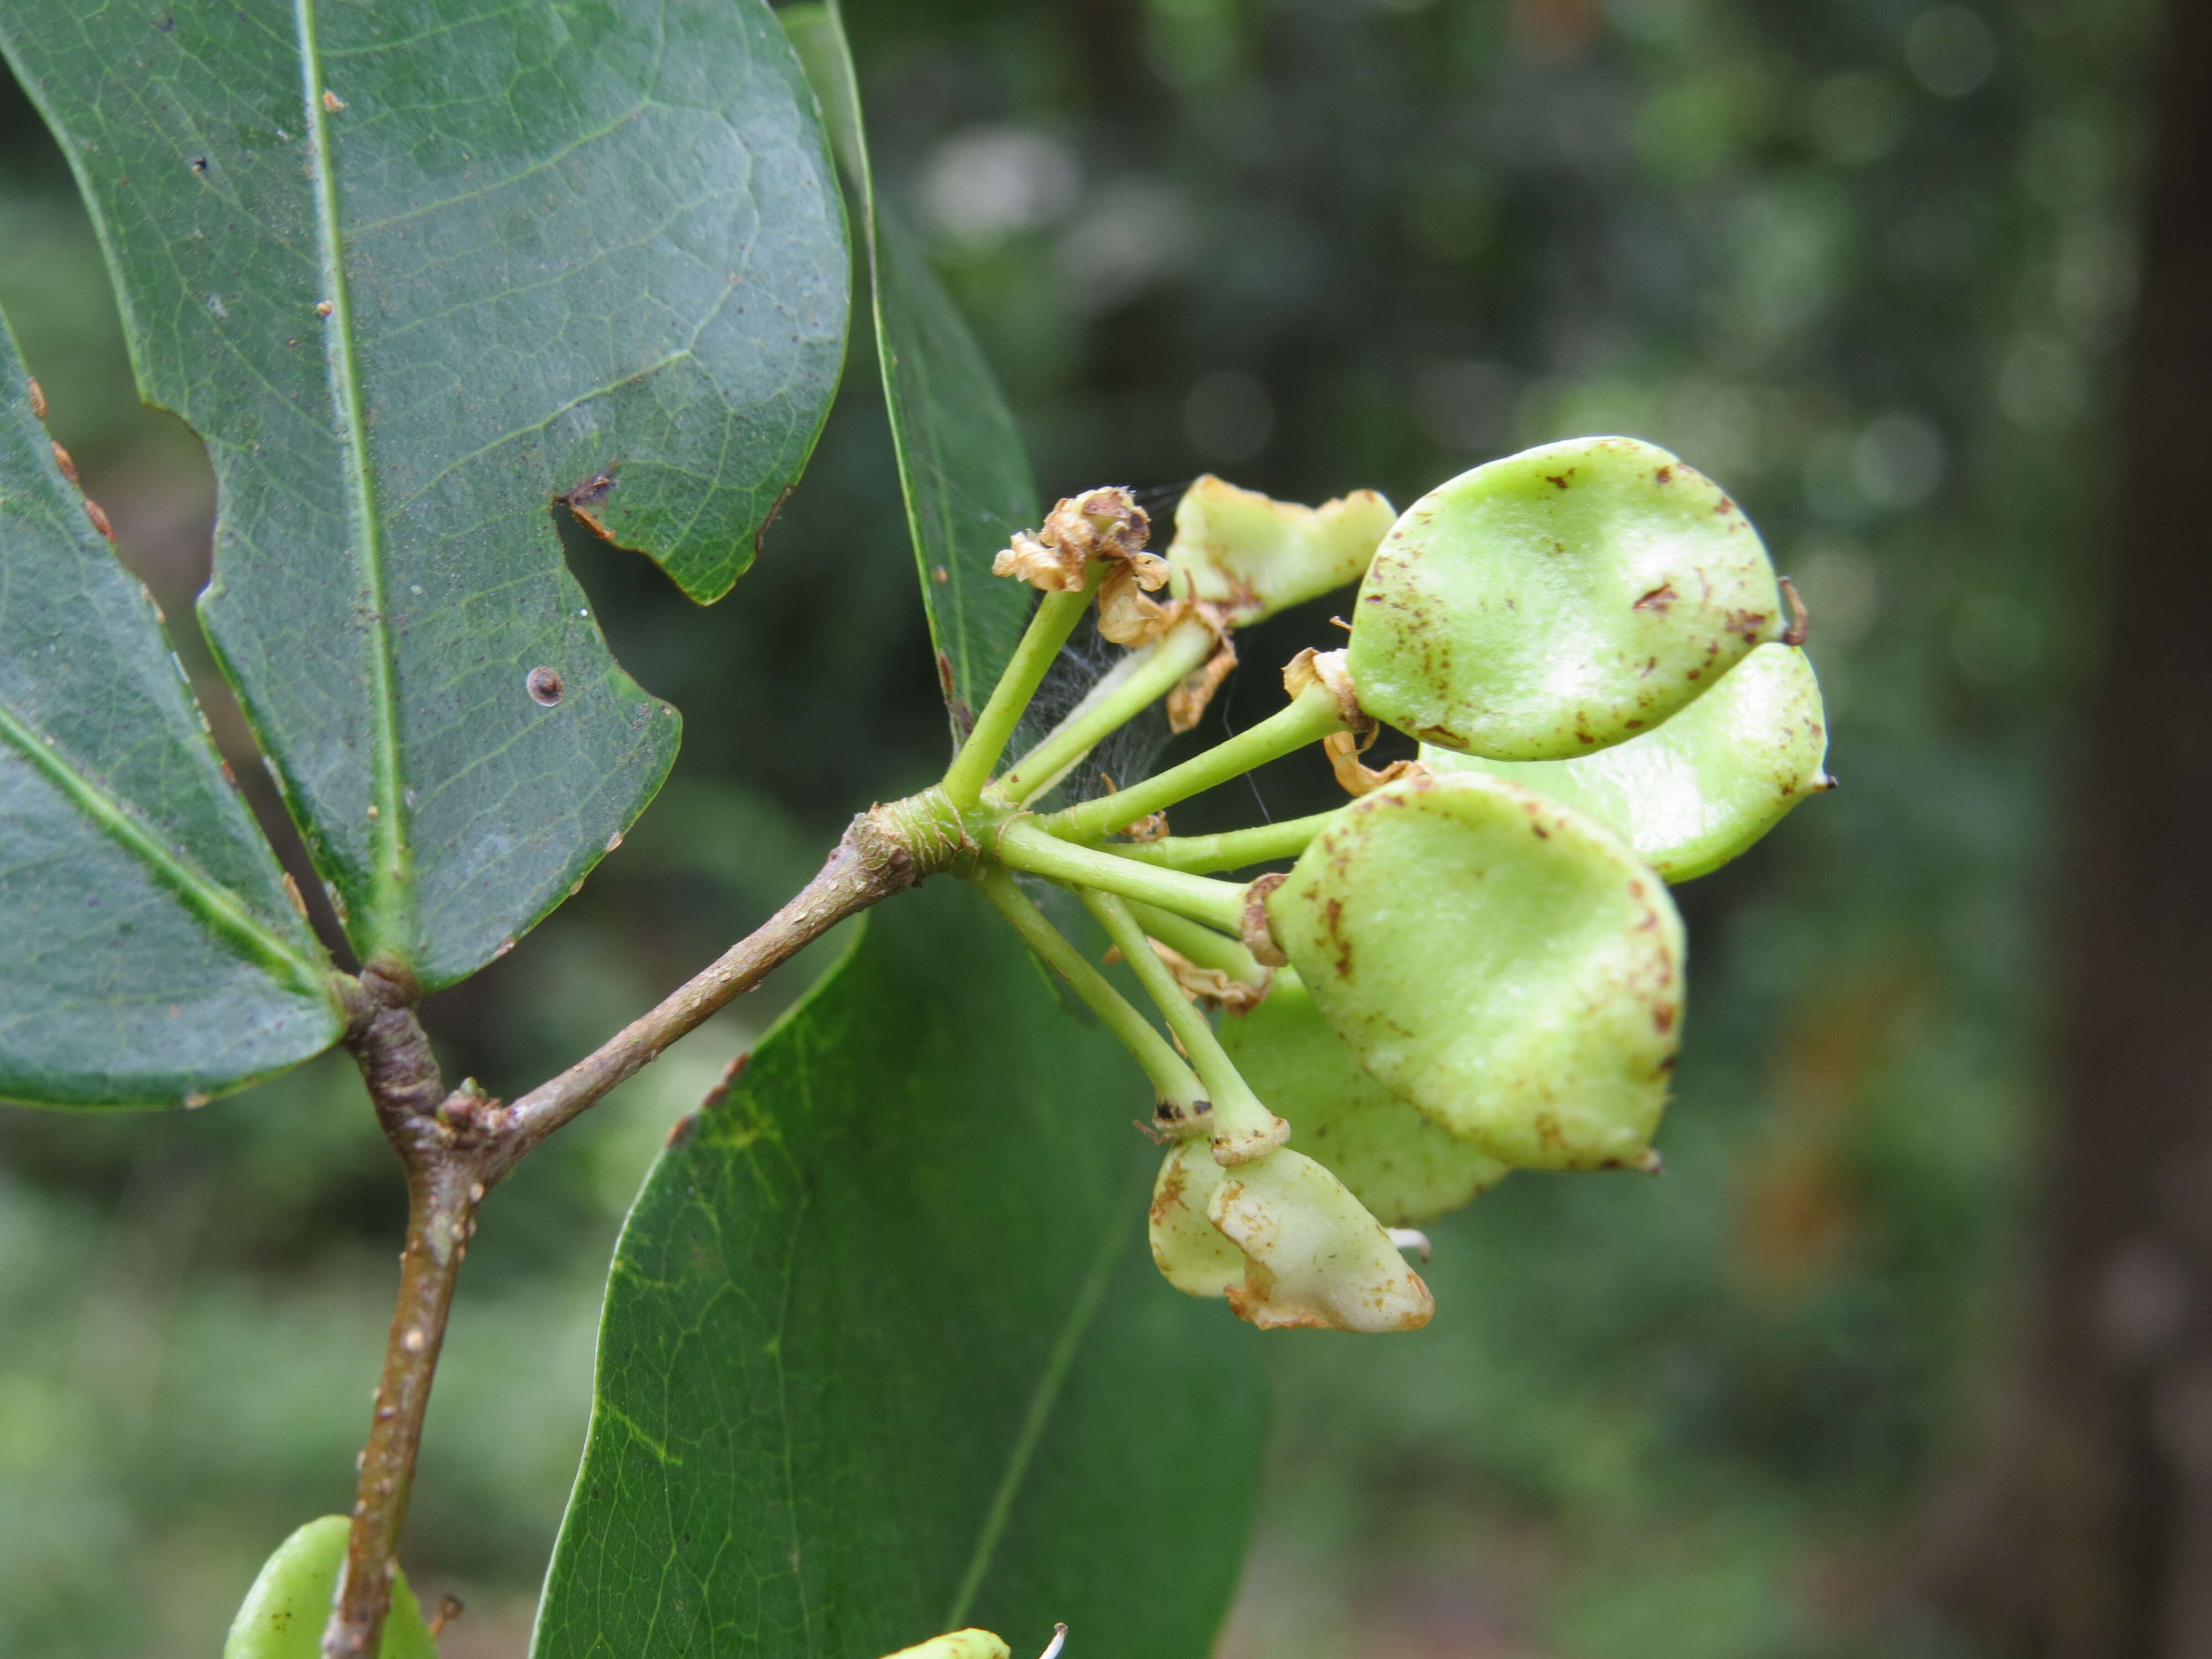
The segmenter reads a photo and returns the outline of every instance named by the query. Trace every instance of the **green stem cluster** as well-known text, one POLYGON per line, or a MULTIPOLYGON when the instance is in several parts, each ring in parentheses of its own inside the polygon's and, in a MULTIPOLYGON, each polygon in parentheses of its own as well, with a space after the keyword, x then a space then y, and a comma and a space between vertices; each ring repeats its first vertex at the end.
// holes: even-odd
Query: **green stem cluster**
POLYGON ((321 1642, 325 1659, 359 1659, 380 1644, 423 1419, 458 1274, 483 1199, 528 1152, 835 924, 936 873, 967 877, 1132 1054, 1156 1091, 1155 1121, 1176 1133, 1208 1130, 1216 1158, 1228 1164, 1261 1156, 1289 1134, 1237 1072, 1206 1018, 1150 943, 1155 938, 1191 963, 1258 989, 1268 975, 1241 942, 1248 889, 1205 874, 1298 854, 1331 815, 1208 836, 1105 844, 1119 830, 1345 727, 1334 696, 1311 686, 1276 714, 1196 757, 1124 791, 1046 815, 1025 808, 1100 742, 1205 662, 1217 646, 1212 627, 1188 617, 1126 659, 1042 741, 993 783, 991 775, 1048 670, 1096 595, 1106 567, 1095 561, 1079 588, 1045 595, 998 684, 939 786, 857 817, 817 877, 766 924, 568 1070, 507 1105, 482 1097, 470 1082, 449 1091, 413 1013, 414 985, 380 977, 374 962, 350 987, 349 1036, 383 1127, 407 1170, 411 1205, 399 1300, 361 1473, 342 1585, 321 1642), (1072 890, 1097 920, 1166 1026, 1164 1034, 1052 922, 1022 888, 1022 873, 1072 890))
POLYGON ((980 850, 971 878, 1043 961, 1056 971, 1139 1061, 1162 1103, 1161 1119, 1208 1111, 1216 1158, 1228 1164, 1261 1155, 1289 1133, 1239 1075, 1204 1014, 1151 945, 1155 938, 1191 963, 1260 989, 1268 975, 1240 939, 1247 912, 1248 888, 1205 874, 1297 855, 1331 820, 1332 813, 1203 837, 1110 843, 1108 838, 1168 808, 1346 728, 1346 711, 1332 690, 1311 683, 1278 713, 1186 762, 1124 789, 1048 814, 1024 810, 1104 738, 1168 691, 1214 649, 1212 630, 1190 618, 1125 659, 1040 743, 988 787, 984 776, 1071 630, 1083 596, 1054 593, 1045 599, 942 788, 980 850), (1096 918, 1165 1025, 1174 1047, 1020 889, 1018 872, 1071 890, 1096 918))

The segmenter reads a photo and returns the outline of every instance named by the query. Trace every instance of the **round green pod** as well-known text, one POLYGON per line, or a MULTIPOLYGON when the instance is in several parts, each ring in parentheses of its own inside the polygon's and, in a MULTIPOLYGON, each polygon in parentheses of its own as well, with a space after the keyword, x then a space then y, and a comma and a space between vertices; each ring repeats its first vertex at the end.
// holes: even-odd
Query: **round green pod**
MULTIPOLYGON (((319 1659, 322 1635, 346 1551, 349 1523, 344 1516, 330 1516, 304 1524, 286 1539, 264 1565, 234 1618, 222 1650, 222 1659, 319 1659)), ((416 1598, 402 1574, 396 1577, 380 1649, 380 1659, 437 1659, 436 1646, 422 1618, 416 1598)))
POLYGON ((1504 779, 1462 772, 1405 777, 1355 801, 1309 848, 1266 902, 1273 931, 1322 1014, 1370 1073, 1449 1131, 1510 1165, 1564 1170, 1645 1166, 1680 1040, 1685 951, 1681 925, 1664 884, 1618 837, 1591 817, 1504 779))
POLYGON ((1656 729, 1588 756, 1552 762, 1503 762, 1423 745, 1421 759, 1442 769, 1475 771, 1508 778, 1587 813, 1616 832, 1667 881, 1676 884, 1708 872, 1739 856, 1808 796, 1831 786, 1825 771, 1827 732, 1819 684, 1802 650, 1770 642, 1758 647, 1704 696, 1656 729))
POLYGON ((1385 1225, 1401 1227, 1457 1211, 1508 1173, 1508 1167, 1449 1133, 1363 1070, 1353 1053, 1322 1018, 1295 969, 1277 969, 1264 999, 1245 1013, 1225 1016, 1218 1031, 1224 1047, 1259 1097, 1291 1125, 1294 1147, 1329 1169, 1367 1210, 1385 1225))
POLYGON ((1437 747, 1508 760, 1553 760, 1588 753, 1656 726, 1699 697, 1757 645, 1780 635, 1779 592, 1762 542, 1742 513, 1714 483, 1666 451, 1633 439, 1601 436, 1547 445, 1477 467, 1430 492, 1401 516, 1375 555, 1354 608, 1347 667, 1366 713, 1437 747))

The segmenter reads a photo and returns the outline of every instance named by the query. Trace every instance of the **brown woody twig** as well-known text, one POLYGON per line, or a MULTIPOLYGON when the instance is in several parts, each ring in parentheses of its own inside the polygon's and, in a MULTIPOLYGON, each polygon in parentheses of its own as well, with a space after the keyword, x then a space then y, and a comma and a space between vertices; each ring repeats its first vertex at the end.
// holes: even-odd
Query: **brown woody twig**
POLYGON ((485 1195, 531 1150, 838 922, 973 856, 974 848, 934 791, 857 817, 816 877, 762 927, 583 1060, 507 1106, 484 1097, 471 1081, 449 1092, 412 1006, 418 989, 407 970, 373 961, 349 988, 351 1017, 343 1042, 359 1065, 381 1127, 405 1169, 410 1209, 397 1305, 361 1467, 347 1555, 322 1641, 323 1659, 358 1659, 379 1650, 429 1396, 460 1266, 485 1195))

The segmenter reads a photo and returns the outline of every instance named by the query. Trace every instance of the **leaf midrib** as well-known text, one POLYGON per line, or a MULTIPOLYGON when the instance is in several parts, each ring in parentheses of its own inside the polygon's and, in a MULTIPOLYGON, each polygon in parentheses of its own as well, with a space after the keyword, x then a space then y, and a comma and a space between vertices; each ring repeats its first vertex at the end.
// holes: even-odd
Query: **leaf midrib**
POLYGON ((1085 1280, 1079 1288, 1035 1389, 1020 1428, 1008 1453, 1007 1463, 988 1510, 965 1573, 942 1624, 946 1631, 963 1628, 992 1562, 1066 1379, 1133 1231, 1125 1207, 1117 1206, 1085 1280))
POLYGON ((117 843, 137 857, 211 929, 226 936, 264 967, 276 969, 304 993, 322 994, 325 978, 315 966, 260 923, 221 883, 172 854, 127 807, 64 761, 53 746, 7 708, 0 707, 0 736, 117 843))
POLYGON ((414 944, 404 783, 400 761, 398 704, 395 655, 387 612, 383 527, 367 446, 367 425, 356 351, 349 285, 344 268, 325 82, 316 29, 316 0, 294 0, 302 81, 302 103, 310 137, 309 176, 315 203, 318 261, 330 315, 324 319, 325 361, 333 409, 345 453, 349 514, 366 587, 372 735, 371 905, 361 953, 364 959, 383 952, 411 960, 414 944))

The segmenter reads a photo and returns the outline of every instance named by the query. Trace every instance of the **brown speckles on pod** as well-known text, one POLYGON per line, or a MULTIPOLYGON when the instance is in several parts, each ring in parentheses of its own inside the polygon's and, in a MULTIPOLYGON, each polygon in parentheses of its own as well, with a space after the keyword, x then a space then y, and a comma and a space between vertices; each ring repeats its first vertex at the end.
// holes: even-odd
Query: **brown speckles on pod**
POLYGON ((562 702, 565 694, 565 684, 562 676, 551 667, 541 665, 532 669, 526 677, 526 688, 532 699, 542 707, 553 708, 562 702))

